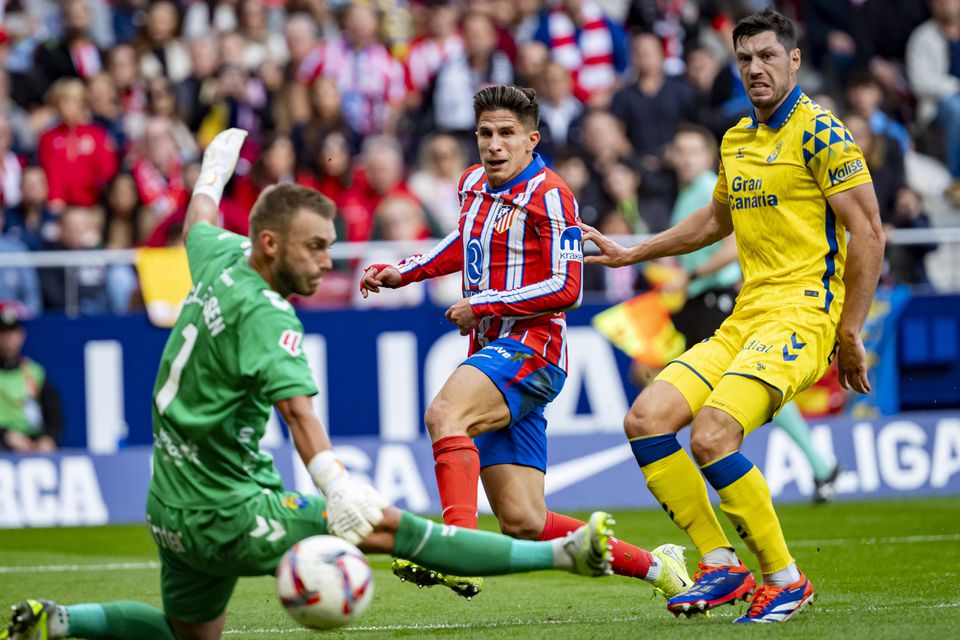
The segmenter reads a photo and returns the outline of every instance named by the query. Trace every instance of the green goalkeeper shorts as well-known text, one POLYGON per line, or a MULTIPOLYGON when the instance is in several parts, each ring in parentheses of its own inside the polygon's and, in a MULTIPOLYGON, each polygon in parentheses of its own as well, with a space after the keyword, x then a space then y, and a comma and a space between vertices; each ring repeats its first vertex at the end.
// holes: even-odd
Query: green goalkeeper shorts
POLYGON ((291 492, 258 494, 236 505, 225 508, 203 509, 176 508, 165 505, 150 492, 147 502, 148 527, 159 551, 161 566, 161 587, 164 611, 170 617, 187 622, 198 623, 217 619, 224 611, 239 577, 273 574, 283 554, 295 543, 307 537, 327 533, 324 500, 319 496, 306 496, 291 492))

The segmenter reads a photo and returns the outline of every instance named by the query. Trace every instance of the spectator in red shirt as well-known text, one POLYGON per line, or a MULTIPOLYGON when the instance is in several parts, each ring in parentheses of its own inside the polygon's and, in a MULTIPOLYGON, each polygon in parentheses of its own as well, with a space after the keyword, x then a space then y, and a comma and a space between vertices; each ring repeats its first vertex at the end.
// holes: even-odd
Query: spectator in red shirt
POLYGON ((141 201, 153 210, 157 220, 164 219, 179 209, 186 202, 188 194, 184 180, 182 159, 178 153, 169 119, 160 117, 151 117, 147 122, 138 157, 134 162, 132 172, 141 201))
POLYGON ((305 168, 298 175, 297 182, 318 190, 339 205, 353 181, 353 175, 351 164, 352 158, 347 133, 340 130, 335 130, 328 133, 320 142, 318 149, 305 168))
POLYGON ((338 207, 342 216, 345 229, 345 240, 350 241, 365 241, 370 239, 373 223, 373 214, 384 197, 405 195, 416 200, 415 195, 404 180, 405 171, 402 151, 398 142, 393 138, 386 136, 375 136, 364 140, 361 156, 361 165, 355 172, 352 186, 342 197, 338 207))
POLYGON ((117 171, 116 151, 106 132, 102 127, 90 123, 86 108, 86 87, 80 79, 64 79, 56 81, 47 96, 58 114, 60 123, 43 134, 38 143, 38 162, 47 175, 49 186, 49 201, 53 209, 62 209, 67 206, 91 207, 98 203, 103 189, 117 171))

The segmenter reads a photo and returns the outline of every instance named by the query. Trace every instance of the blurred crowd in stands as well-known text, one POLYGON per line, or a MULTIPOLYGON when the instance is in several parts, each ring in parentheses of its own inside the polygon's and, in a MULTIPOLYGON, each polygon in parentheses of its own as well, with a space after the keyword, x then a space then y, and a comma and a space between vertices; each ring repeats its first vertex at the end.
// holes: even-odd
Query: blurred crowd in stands
MULTIPOLYGON (((623 234, 657 232, 669 226, 685 151, 673 143, 679 129, 691 122, 719 137, 750 109, 732 57, 731 33, 737 18, 770 5, 767 0, 203 0, 0 0, 0 253, 176 245, 203 148, 218 131, 234 125, 250 131, 237 173, 221 206, 225 228, 246 235, 248 209, 266 185, 294 181, 314 187, 335 200, 340 241, 413 240, 445 236, 459 218, 457 179, 475 159, 473 94, 487 84, 514 83, 535 88, 541 99, 541 156, 566 180, 580 203, 581 218, 605 231, 623 234)), ((804 61, 799 82, 808 95, 843 118, 868 160, 887 228, 929 228, 928 203, 960 208, 960 0, 786 0, 772 3, 799 25, 804 61)), ((17 299, 29 314, 62 311, 71 300, 82 313, 123 313, 139 308, 137 277, 131 266, 0 268, 0 299, 17 299)), ((924 257, 935 244, 891 249, 886 280, 926 284, 924 257)), ((355 287, 350 265, 343 265, 309 303, 348 302, 355 287)), ((626 294, 642 284, 606 276, 587 282, 595 290, 626 294)))

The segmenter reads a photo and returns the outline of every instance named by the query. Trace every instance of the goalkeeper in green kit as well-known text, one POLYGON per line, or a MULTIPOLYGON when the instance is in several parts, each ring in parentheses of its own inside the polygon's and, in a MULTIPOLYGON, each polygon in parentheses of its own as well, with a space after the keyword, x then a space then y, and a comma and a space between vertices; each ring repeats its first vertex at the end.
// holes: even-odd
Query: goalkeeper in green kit
POLYGON ((390 553, 443 573, 480 576, 559 568, 588 576, 610 573, 611 517, 600 512, 567 538, 544 542, 516 540, 496 534, 439 525, 387 505, 373 487, 351 478, 334 454, 327 434, 313 411, 310 397, 318 392, 301 347, 303 328, 286 298, 292 294, 310 296, 332 264, 329 251, 335 239, 333 202, 315 191, 296 185, 271 186, 260 195, 250 214, 250 238, 244 238, 216 227, 222 191, 233 173, 246 132, 232 128, 219 134, 205 151, 201 170, 187 213, 184 236, 193 286, 163 351, 153 397, 153 474, 147 498, 147 522, 160 556, 163 612, 144 603, 129 601, 64 606, 44 600, 27 600, 14 606, 11 623, 0 639, 93 638, 217 639, 223 634, 228 602, 239 577, 272 574, 283 554, 297 541, 316 534, 336 534, 368 552, 390 553), (288 425, 295 446, 323 497, 286 492, 270 456, 258 449, 272 405, 276 406, 288 425))

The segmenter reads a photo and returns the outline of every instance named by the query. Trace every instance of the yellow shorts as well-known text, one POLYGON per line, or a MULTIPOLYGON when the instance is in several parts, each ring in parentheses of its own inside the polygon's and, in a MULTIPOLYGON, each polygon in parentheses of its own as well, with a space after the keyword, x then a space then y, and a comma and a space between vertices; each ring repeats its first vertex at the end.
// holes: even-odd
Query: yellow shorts
POLYGON ((656 378, 675 386, 687 401, 694 416, 706 405, 725 411, 739 421, 746 435, 766 422, 798 393, 817 381, 826 371, 836 351, 836 327, 829 316, 817 307, 787 306, 782 308, 737 309, 725 320, 712 337, 695 345, 665 367, 656 378), (770 396, 775 400, 770 407, 770 396))

